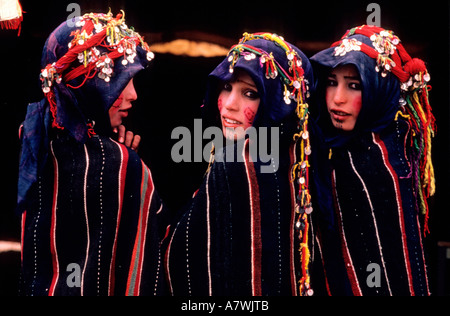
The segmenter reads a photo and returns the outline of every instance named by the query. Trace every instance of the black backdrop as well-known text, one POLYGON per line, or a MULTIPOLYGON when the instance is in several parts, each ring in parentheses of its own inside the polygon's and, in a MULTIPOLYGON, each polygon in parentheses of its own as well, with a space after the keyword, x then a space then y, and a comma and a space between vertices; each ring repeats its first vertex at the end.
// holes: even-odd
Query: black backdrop
MULTIPOLYGON (((154 40, 167 41, 175 39, 182 33, 186 37, 205 37, 223 40, 222 45, 227 47, 238 40, 244 32, 268 31, 283 35, 285 39, 299 46, 309 56, 339 38, 348 28, 365 23, 369 13, 365 10, 371 1, 280 1, 276 3, 265 1, 256 2, 228 1, 199 3, 194 1, 174 2, 169 1, 81 0, 75 2, 80 5, 82 14, 95 11, 107 11, 110 7, 115 15, 123 8, 126 12, 127 24, 135 27, 140 33, 147 34, 146 40, 150 43, 154 40)), ((223 58, 198 58, 165 54, 157 54, 149 70, 138 75, 135 82, 139 98, 135 103, 133 112, 127 122, 128 127, 143 137, 139 154, 151 168, 157 188, 166 203, 173 209, 177 209, 187 202, 200 183, 206 167, 206 163, 192 163, 174 164, 170 156, 171 149, 176 140, 170 140, 172 130, 178 126, 192 127, 195 118, 199 118, 207 76, 223 58)), ((24 118, 27 104, 43 98, 38 81, 41 51, 48 35, 73 12, 66 11, 68 4, 76 1, 51 0, 47 1, 20 0, 25 12, 20 38, 15 31, 0 31, 0 108, 3 112, 1 133, 2 149, 2 168, 0 196, 0 240, 20 240, 19 218, 14 215, 17 179, 19 144, 17 134, 18 127, 24 118)), ((431 279, 436 276, 434 264, 437 241, 450 241, 450 208, 448 199, 450 172, 449 47, 449 1, 432 1, 422 2, 418 5, 412 1, 377 1, 381 8, 381 23, 383 27, 394 30, 404 42, 411 55, 426 60, 432 77, 431 104, 437 119, 438 133, 434 142, 434 158, 437 182, 437 194, 431 201, 431 235, 427 240, 431 250, 431 279)), ((7 286, 0 281, 0 293, 12 293, 1 289, 7 286)))

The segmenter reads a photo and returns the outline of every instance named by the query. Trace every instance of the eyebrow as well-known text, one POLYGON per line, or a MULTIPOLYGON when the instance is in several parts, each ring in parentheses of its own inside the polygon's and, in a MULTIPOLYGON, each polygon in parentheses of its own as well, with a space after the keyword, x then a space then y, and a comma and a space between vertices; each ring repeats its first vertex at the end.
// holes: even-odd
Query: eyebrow
MULTIPOLYGON (((353 80, 361 81, 359 77, 355 76, 344 76, 344 79, 353 80)), ((327 77, 337 78, 336 74, 331 74, 327 77)))
POLYGON ((256 89, 257 89, 256 85, 246 81, 239 79, 238 79, 234 82, 240 82, 248 85, 256 89))

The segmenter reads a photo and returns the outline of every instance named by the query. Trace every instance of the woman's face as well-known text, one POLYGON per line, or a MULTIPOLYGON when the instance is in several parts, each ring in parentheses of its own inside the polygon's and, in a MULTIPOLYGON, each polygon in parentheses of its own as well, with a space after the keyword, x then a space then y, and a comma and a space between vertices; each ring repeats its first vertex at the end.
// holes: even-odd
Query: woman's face
POLYGON ((132 102, 137 100, 137 94, 134 86, 133 79, 132 79, 125 88, 122 93, 119 97, 110 108, 109 113, 112 128, 114 129, 121 125, 124 118, 128 117, 128 112, 132 107, 132 102))
POLYGON ((260 104, 260 96, 256 85, 251 77, 244 71, 236 71, 234 79, 230 82, 224 84, 218 99, 218 106, 221 118, 223 133, 226 138, 232 140, 238 140, 244 138, 245 134, 245 130, 252 126, 260 104))
POLYGON ((362 87, 359 73, 354 65, 344 65, 333 69, 327 79, 326 98, 327 108, 331 118, 332 124, 338 129, 345 131, 352 131, 355 127, 362 105, 362 87))

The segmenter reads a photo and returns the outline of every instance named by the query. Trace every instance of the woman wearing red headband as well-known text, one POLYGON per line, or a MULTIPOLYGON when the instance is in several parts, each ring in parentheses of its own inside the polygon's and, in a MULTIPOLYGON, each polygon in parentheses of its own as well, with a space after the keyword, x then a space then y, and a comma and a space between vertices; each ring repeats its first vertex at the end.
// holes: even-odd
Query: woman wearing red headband
POLYGON ((371 26, 361 26, 349 30, 342 39, 312 58, 313 63, 319 75, 319 111, 318 122, 323 132, 330 169, 324 168, 326 163, 318 170, 323 176, 318 188, 321 212, 326 220, 319 224, 320 248, 329 294, 372 295, 429 295, 429 290, 422 238, 422 219, 425 233, 428 231, 428 209, 427 198, 434 194, 435 187, 433 166, 431 160, 431 140, 434 135, 435 123, 428 100, 428 84, 430 77, 423 61, 410 58, 398 37, 391 31, 371 26))
POLYGON ((157 220, 163 213, 161 202, 155 190, 150 171, 134 151, 112 140, 113 128, 120 124, 136 95, 132 79, 139 71, 143 70, 154 57, 140 35, 126 25, 122 13, 115 18, 110 14, 88 14, 60 25, 49 37, 44 48, 40 78, 45 98, 40 103, 30 103, 22 131, 22 150, 19 175, 18 208, 22 215, 22 258, 21 295, 125 295, 154 294, 162 283, 158 270, 161 266, 157 220))
POLYGON ((297 48, 275 34, 267 33, 245 34, 240 42, 231 49, 228 55, 209 76, 204 109, 208 123, 222 127, 223 134, 229 141, 226 147, 215 149, 215 159, 206 175, 204 182, 172 231, 171 236, 167 239, 166 266, 168 285, 172 295, 193 296, 251 296, 311 295, 309 268, 311 257, 309 248, 311 244, 310 215, 312 211, 309 189, 309 157, 311 153, 308 122, 310 85, 314 80, 311 66, 306 56, 297 48), (264 145, 263 133, 277 140, 264 145), (271 145, 271 154, 260 148, 271 145), (257 142, 258 152, 252 150, 257 142))

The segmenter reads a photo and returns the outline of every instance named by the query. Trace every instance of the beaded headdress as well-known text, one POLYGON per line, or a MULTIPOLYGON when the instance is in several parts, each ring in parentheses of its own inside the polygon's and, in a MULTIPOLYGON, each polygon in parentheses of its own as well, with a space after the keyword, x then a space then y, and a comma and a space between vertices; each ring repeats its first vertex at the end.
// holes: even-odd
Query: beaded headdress
POLYGON ((398 37, 391 31, 377 27, 364 25, 350 30, 343 36, 341 40, 332 45, 335 49, 335 56, 345 56, 348 52, 355 51, 360 51, 377 61, 376 71, 381 73, 381 77, 386 77, 388 72, 392 72, 399 79, 402 84, 401 89, 406 92, 413 91, 418 88, 425 88, 431 78, 423 61, 417 58, 412 59, 406 51, 398 37), (356 34, 363 35, 369 38, 372 42, 372 47, 368 45, 350 37, 356 34))
POLYGON ((308 129, 309 107, 307 100, 310 96, 308 79, 304 77, 303 60, 294 48, 281 37, 270 33, 257 33, 253 34, 245 33, 238 44, 232 47, 228 55, 229 72, 233 73, 238 60, 242 58, 246 61, 251 62, 259 59, 260 66, 264 71, 266 80, 280 80, 282 85, 284 105, 289 106, 295 101, 298 120, 297 133, 292 137, 300 153, 300 159, 293 164, 291 180, 297 182, 299 186, 295 211, 296 216, 295 227, 300 243, 300 254, 302 270, 302 276, 299 282, 299 295, 313 296, 313 291, 310 286, 309 264, 310 260, 309 239, 309 217, 313 210, 309 188, 309 157, 312 153, 308 129), (283 61, 276 59, 273 52, 268 52, 258 47, 252 46, 252 40, 264 40, 273 42, 285 51, 288 68, 282 67, 283 61))
POLYGON ((39 102, 29 104, 22 130, 22 152, 21 156, 18 191, 18 210, 24 211, 30 201, 31 191, 47 161, 52 128, 56 130, 64 130, 64 134, 82 143, 97 133, 105 136, 112 133, 108 110, 118 98, 132 78, 140 71, 145 69, 154 56, 139 34, 125 24, 124 12, 114 18, 111 13, 105 14, 87 14, 62 23, 49 36, 43 49, 40 81, 45 98, 39 102))
POLYGON ((333 43, 335 57, 344 56, 351 52, 362 52, 376 61, 375 71, 380 73, 382 78, 386 78, 390 72, 397 77, 400 83, 401 95, 396 120, 400 116, 407 120, 412 130, 412 137, 413 159, 417 164, 414 168, 416 187, 419 198, 421 211, 425 216, 425 232, 428 232, 428 204, 426 199, 435 194, 435 185, 434 170, 431 158, 431 151, 432 139, 435 133, 435 118, 432 113, 428 93, 430 89, 428 85, 431 78, 424 62, 416 58, 412 58, 406 51, 399 38, 394 32, 378 27, 365 25, 348 30, 339 42, 333 43), (365 44, 354 37, 354 35, 362 35, 370 39, 372 45, 365 44))
POLYGON ((307 80, 303 77, 304 73, 302 66, 302 59, 292 47, 281 37, 277 35, 268 33, 260 33, 254 34, 244 33, 243 37, 238 45, 233 46, 229 54, 228 61, 231 62, 229 72, 233 73, 235 65, 240 57, 244 57, 248 61, 255 59, 259 56, 261 67, 266 66, 266 79, 276 79, 280 74, 280 79, 284 86, 284 100, 287 105, 291 104, 291 99, 299 103, 303 103, 304 97, 309 98, 309 88, 307 80), (257 39, 263 39, 273 41, 286 51, 286 56, 289 61, 289 71, 285 70, 275 58, 272 53, 266 52, 263 50, 244 43, 257 39))
POLYGON ((69 42, 67 53, 56 62, 48 65, 41 71, 40 78, 42 85, 42 89, 48 100, 53 117, 53 122, 52 126, 55 128, 64 129, 56 120, 56 108, 55 99, 52 87, 59 84, 64 81, 69 88, 77 89, 84 85, 86 81, 97 76, 108 84, 114 74, 114 63, 117 59, 122 58, 121 62, 123 66, 134 63, 137 55, 137 47, 140 47, 147 52, 147 60, 150 61, 154 59, 154 55, 150 50, 148 45, 139 34, 125 24, 125 15, 123 11, 114 18, 111 12, 107 14, 95 14, 93 13, 87 14, 73 21, 77 29, 69 35, 74 38, 69 42), (84 78, 79 85, 73 86, 68 83, 73 80, 80 77, 84 78))

